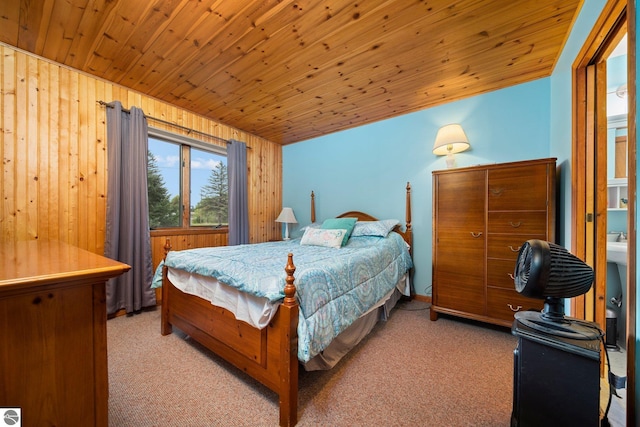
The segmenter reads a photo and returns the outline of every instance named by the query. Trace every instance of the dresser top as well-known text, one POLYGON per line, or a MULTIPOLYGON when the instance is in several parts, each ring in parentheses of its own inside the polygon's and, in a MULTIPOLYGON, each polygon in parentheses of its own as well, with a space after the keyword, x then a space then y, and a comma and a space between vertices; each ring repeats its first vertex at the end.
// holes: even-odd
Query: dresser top
POLYGON ((62 242, 56 241, 31 240, 14 242, 0 243, 0 292, 11 288, 58 283, 65 283, 78 280, 94 279, 98 281, 105 281, 110 278, 115 277, 129 270, 130 266, 62 242))
POLYGON ((540 158, 542 159, 537 159, 517 161, 501 163, 493 163, 481 164, 463 167, 459 167, 432 171, 433 175, 452 173, 463 171, 478 170, 484 170, 499 169, 513 167, 517 167, 530 166, 538 164, 551 164, 555 165, 557 158, 540 158))

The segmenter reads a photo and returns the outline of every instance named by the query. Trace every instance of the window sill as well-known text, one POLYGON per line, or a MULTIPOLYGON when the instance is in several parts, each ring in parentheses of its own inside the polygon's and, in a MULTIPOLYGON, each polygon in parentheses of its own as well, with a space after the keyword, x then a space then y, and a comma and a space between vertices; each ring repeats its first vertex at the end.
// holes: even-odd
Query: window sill
POLYGON ((191 228, 176 228, 158 229, 150 230, 150 236, 153 237, 167 236, 186 235, 193 235, 216 234, 228 234, 228 227, 215 228, 201 227, 195 227, 191 228))

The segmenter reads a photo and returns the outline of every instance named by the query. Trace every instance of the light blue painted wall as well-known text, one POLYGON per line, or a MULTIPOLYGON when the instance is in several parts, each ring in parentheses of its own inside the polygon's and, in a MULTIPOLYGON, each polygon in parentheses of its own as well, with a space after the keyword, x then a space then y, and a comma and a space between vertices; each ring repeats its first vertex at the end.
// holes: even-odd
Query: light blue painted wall
POLYGON ((535 81, 445 105, 283 147, 283 202, 294 209, 299 222, 293 233, 309 222, 309 194, 313 190, 315 195, 317 220, 322 220, 348 210, 361 210, 375 215, 380 218, 396 218, 404 222, 405 188, 407 181, 412 185, 412 222, 414 234, 415 290, 420 295, 430 295, 431 290, 432 206, 432 171, 446 168, 444 158, 433 155, 431 151, 438 127, 455 121, 463 126, 471 144, 471 150, 457 155, 458 166, 533 159, 549 156, 549 110, 550 82, 548 78, 535 81))
MULTIPOLYGON (((318 220, 351 209, 369 211, 380 216, 404 219, 404 183, 411 181, 413 188, 414 257, 416 264, 415 287, 419 294, 430 294, 431 278, 431 171, 444 168, 444 160, 431 155, 431 145, 439 126, 452 122, 461 122, 472 144, 472 150, 458 155, 458 165, 463 166, 481 163, 521 160, 539 157, 556 157, 558 161, 558 200, 559 244, 568 246, 571 241, 571 168, 572 108, 571 104, 572 64, 606 3, 602 0, 585 0, 562 54, 549 78, 354 129, 283 147, 283 200, 305 219, 309 216, 308 195, 311 190, 316 190, 318 220)), ((637 355, 635 384, 639 384, 640 374, 637 355)), ((639 214, 636 199, 634 223, 638 224, 639 214)), ((640 69, 640 52, 636 52, 636 69, 640 69)), ((640 284, 640 269, 636 269, 636 282, 640 284)), ((636 411, 636 425, 640 425, 640 411, 636 411)), ((640 393, 637 393, 635 405, 640 408, 640 393)), ((640 293, 636 293, 636 307, 640 302, 640 293)), ((636 318, 636 329, 640 331, 640 323, 636 318)), ((638 9, 638 0, 633 3, 638 9)), ((638 250, 636 265, 640 257, 638 250)))
POLYGON ((603 8, 605 3, 601 0, 585 0, 580 13, 576 21, 562 53, 551 76, 551 126, 550 130, 551 140, 551 150, 550 154, 558 159, 559 196, 558 201, 558 218, 560 231, 557 243, 570 248, 571 236, 571 147, 572 135, 572 65, 603 8))
POLYGON ((621 56, 616 56, 607 60, 607 92, 611 92, 616 90, 619 86, 627 82, 627 55, 619 55, 621 56))

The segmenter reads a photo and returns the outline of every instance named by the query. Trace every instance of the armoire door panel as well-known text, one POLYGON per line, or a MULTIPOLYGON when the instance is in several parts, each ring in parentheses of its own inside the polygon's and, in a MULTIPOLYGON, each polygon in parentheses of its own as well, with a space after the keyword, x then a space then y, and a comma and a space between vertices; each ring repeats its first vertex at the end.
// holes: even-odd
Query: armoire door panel
POLYGON ((438 224, 438 228, 443 234, 452 231, 457 231, 463 228, 470 233, 484 233, 485 223, 485 197, 482 190, 486 184, 486 171, 474 171, 467 173, 442 174, 435 184, 434 189, 439 201, 435 208, 434 215, 438 224))
POLYGON ((440 307, 459 311, 481 315, 486 315, 485 302, 485 291, 481 281, 476 283, 454 277, 448 277, 446 274, 439 283, 440 290, 436 301, 434 302, 440 307))
POLYGON ((444 235, 437 237, 437 246, 435 255, 435 259, 438 269, 464 269, 466 265, 471 265, 473 269, 478 270, 477 264, 483 260, 485 256, 485 240, 483 235, 475 238, 469 233, 458 234, 454 233, 447 234, 443 233, 444 235))

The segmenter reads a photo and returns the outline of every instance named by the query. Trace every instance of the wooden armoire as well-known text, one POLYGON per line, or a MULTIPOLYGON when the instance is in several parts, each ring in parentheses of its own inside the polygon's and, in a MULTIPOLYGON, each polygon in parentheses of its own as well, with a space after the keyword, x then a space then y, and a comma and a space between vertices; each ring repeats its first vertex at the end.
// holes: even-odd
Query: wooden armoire
POLYGON ((431 320, 437 320, 439 312, 505 326, 511 326, 516 312, 524 310, 542 310, 543 300, 527 298, 516 292, 513 275, 520 246, 530 238, 555 242, 556 213, 556 158, 543 159, 433 171, 433 259, 431 320))

